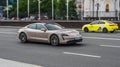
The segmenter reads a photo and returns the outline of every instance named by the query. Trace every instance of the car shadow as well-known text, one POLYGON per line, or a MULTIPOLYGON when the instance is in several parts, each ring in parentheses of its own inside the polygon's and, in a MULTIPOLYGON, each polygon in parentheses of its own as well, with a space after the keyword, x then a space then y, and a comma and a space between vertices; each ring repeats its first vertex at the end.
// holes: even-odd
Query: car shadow
POLYGON ((79 43, 77 44, 61 44, 56 47, 86 47, 88 45, 83 43, 79 43))
POLYGON ((82 34, 85 33, 97 33, 108 34, 116 34, 120 33, 120 31, 116 31, 113 33, 109 33, 111 32, 106 33, 100 32, 82 32, 82 34))
POLYGON ((29 46, 33 46, 42 47, 40 46, 45 47, 86 47, 88 45, 84 43, 71 44, 62 44, 55 46, 51 45, 47 43, 37 42, 31 42, 23 43, 19 42, 20 45, 29 46))

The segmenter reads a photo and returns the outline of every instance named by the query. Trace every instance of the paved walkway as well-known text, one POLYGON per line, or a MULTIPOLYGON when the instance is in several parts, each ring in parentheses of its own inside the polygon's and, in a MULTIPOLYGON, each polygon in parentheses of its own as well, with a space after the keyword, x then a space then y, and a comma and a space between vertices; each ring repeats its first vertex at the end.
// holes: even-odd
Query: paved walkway
POLYGON ((3 59, 0 59, 0 67, 43 67, 41 66, 30 64, 24 63, 15 61, 3 59))

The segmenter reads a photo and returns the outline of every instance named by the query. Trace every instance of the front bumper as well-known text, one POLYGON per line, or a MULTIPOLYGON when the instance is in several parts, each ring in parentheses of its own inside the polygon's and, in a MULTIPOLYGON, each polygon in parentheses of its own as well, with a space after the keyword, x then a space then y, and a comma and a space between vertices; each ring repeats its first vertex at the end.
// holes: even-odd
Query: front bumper
POLYGON ((70 44, 80 42, 82 42, 83 39, 82 36, 78 36, 80 37, 64 37, 66 38, 62 39, 61 44, 70 44))
POLYGON ((67 41, 67 44, 70 44, 78 42, 82 42, 83 39, 78 39, 80 40, 73 40, 67 41))

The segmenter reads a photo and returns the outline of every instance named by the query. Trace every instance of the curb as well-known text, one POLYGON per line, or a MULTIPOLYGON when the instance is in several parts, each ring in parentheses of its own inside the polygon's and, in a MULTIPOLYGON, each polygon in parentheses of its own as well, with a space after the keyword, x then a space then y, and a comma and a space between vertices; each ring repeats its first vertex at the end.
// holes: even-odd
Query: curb
POLYGON ((18 26, 0 26, 0 28, 17 28, 18 29, 22 27, 18 26))

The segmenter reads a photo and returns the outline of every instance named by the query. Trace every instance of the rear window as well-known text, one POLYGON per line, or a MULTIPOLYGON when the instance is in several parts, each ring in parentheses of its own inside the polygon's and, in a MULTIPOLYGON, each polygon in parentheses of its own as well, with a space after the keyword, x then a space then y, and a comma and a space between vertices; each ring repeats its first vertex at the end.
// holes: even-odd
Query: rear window
POLYGON ((37 24, 37 29, 40 30, 43 28, 45 28, 43 25, 39 24, 37 24))
POLYGON ((62 29, 62 27, 54 24, 47 24, 45 25, 48 30, 58 30, 62 29))
POLYGON ((108 22, 107 23, 112 24, 114 23, 110 21, 106 21, 108 22))
POLYGON ((36 29, 36 24, 31 24, 27 27, 31 29, 36 29))
POLYGON ((90 24, 99 24, 99 22, 97 21, 95 21, 90 24))
POLYGON ((105 22, 99 22, 99 24, 105 24, 105 22))

